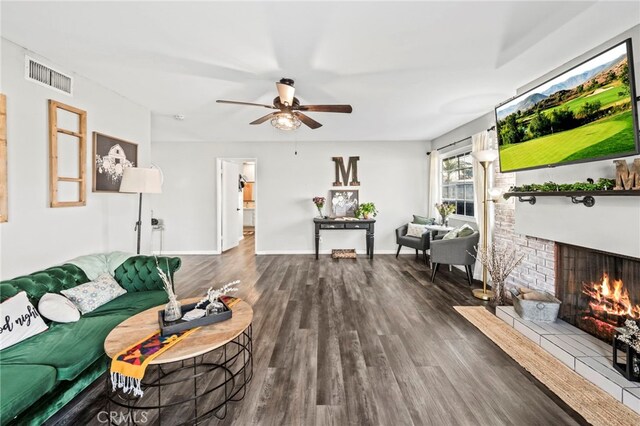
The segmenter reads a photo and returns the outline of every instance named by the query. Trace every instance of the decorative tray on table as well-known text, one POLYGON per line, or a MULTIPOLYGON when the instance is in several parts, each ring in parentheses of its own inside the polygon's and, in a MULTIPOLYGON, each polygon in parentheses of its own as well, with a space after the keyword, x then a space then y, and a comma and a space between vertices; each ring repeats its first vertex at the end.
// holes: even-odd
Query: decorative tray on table
MULTIPOLYGON (((175 321, 165 322, 164 319, 164 310, 158 311, 158 320, 160 327, 161 335, 168 335, 178 333, 192 328, 209 325, 230 319, 232 318, 232 311, 222 298, 220 301, 224 307, 224 311, 219 313, 209 315, 189 321, 184 320, 181 318, 175 321)), ((182 316, 188 312, 194 309, 197 303, 192 303, 181 306, 182 316)), ((200 307, 205 310, 210 302, 209 301, 200 307)))

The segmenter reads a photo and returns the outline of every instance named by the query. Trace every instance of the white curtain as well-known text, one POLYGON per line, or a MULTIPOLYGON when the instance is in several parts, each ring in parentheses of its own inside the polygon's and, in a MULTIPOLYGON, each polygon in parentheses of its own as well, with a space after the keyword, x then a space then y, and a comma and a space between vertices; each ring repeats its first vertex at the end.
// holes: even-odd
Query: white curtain
MULTIPOLYGON (((484 199, 484 170, 481 164, 474 158, 472 163, 473 173, 474 195, 474 214, 480 233, 480 238, 478 248, 483 247, 484 239, 487 238, 487 246, 491 245, 491 237, 493 230, 493 224, 492 203, 488 202, 488 217, 487 236, 483 235, 484 207, 483 201, 484 199)), ((495 131, 484 131, 472 136, 472 152, 475 152, 494 148, 493 143, 495 139, 495 131)), ((476 261, 473 275, 475 279, 482 279, 482 265, 476 261)), ((493 180, 493 163, 487 169, 487 174, 488 180, 486 189, 491 188, 493 180)))
POLYGON ((434 204, 441 201, 441 188, 440 175, 441 177, 440 168, 440 156, 437 150, 433 150, 430 155, 430 168, 429 191, 429 195, 428 199, 429 205, 427 209, 428 215, 430 217, 437 218, 438 214, 434 204))

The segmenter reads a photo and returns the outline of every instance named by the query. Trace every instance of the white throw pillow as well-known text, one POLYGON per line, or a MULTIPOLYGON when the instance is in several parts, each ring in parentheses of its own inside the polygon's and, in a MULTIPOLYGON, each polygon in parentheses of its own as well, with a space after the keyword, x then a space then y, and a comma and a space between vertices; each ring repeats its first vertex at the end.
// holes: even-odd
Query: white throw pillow
POLYGON ((80 318, 80 313, 74 304, 67 298, 61 295, 53 293, 48 293, 42 296, 38 304, 38 310, 42 316, 54 322, 62 323, 77 322, 80 318))
POLYGON ((474 231, 472 227, 467 224, 465 224, 460 227, 452 230, 445 234, 443 238, 445 240, 458 238, 459 235, 463 230, 467 229, 471 231, 469 234, 469 232, 465 233, 465 236, 471 235, 474 231))
POLYGON ((407 236, 412 236, 420 238, 426 230, 426 226, 424 225, 409 223, 408 225, 407 236))
POLYGON ((75 306, 79 309, 82 314, 88 313, 94 310, 121 295, 126 294, 126 290, 123 289, 110 274, 102 274, 96 280, 77 286, 73 288, 61 291, 62 294, 72 301, 75 306))
POLYGON ((48 328, 33 305, 28 300, 26 292, 23 291, 4 301, 0 306, 0 350, 4 349, 42 332, 47 330, 48 328))
POLYGON ((444 235, 442 239, 445 240, 453 239, 457 238, 460 228, 456 228, 448 232, 444 235))

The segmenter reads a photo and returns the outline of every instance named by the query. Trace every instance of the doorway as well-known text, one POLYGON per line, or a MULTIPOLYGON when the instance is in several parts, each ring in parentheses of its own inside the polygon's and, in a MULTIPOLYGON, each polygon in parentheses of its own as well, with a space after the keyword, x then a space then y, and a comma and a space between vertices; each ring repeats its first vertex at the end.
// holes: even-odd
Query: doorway
POLYGON ((217 163, 217 245, 221 253, 238 248, 255 255, 257 243, 257 198, 258 193, 257 186, 257 160, 253 158, 218 158, 217 163))

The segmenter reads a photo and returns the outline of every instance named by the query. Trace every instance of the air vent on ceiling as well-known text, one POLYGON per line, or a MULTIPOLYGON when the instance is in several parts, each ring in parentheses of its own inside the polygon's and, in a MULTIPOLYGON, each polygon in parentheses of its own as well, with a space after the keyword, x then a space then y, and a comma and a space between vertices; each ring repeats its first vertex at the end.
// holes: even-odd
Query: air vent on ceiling
POLYGON ((25 56, 25 77, 29 80, 72 96, 73 84, 73 78, 58 71, 32 58, 25 56))

